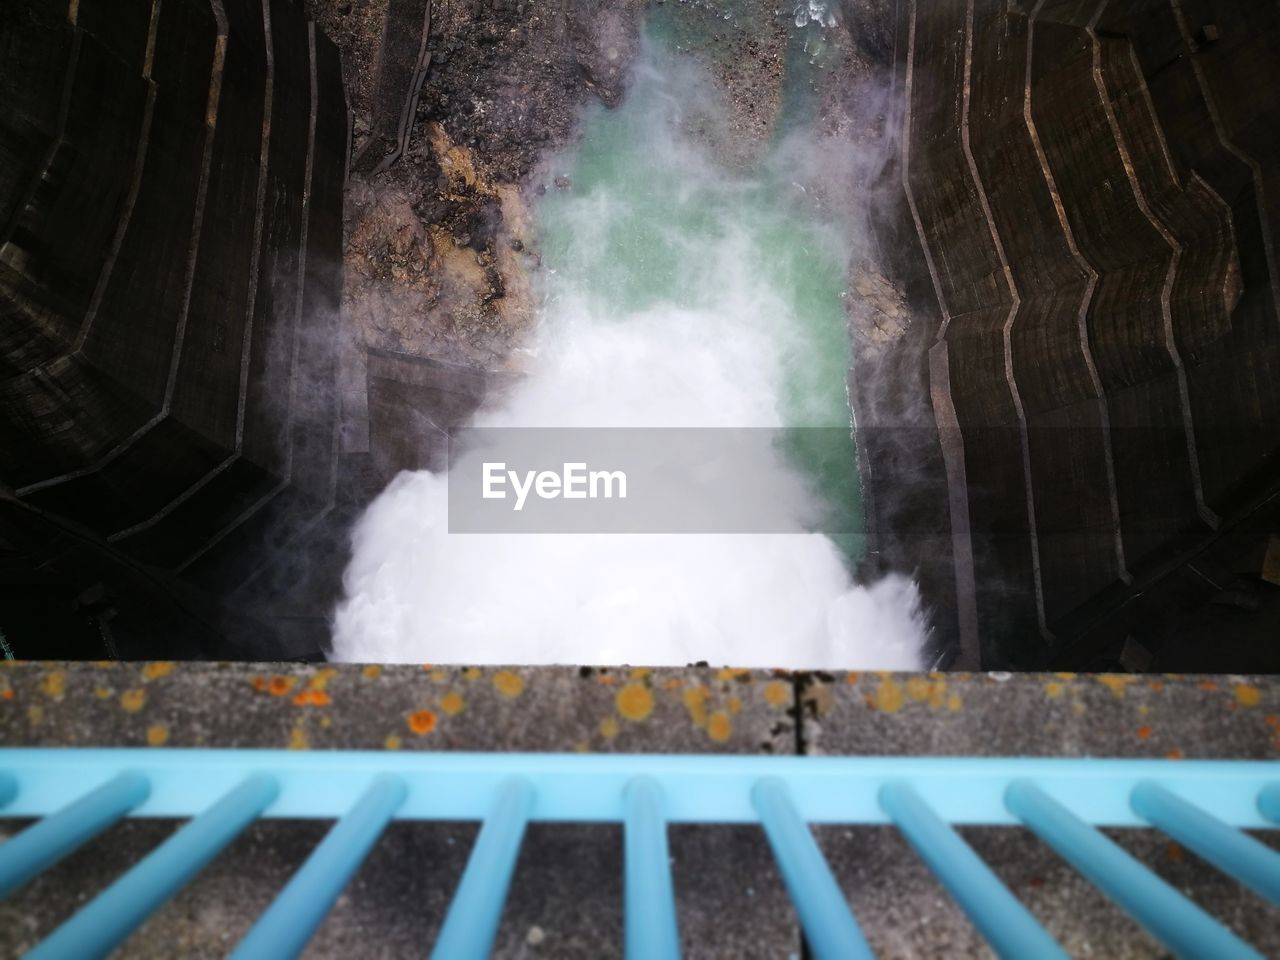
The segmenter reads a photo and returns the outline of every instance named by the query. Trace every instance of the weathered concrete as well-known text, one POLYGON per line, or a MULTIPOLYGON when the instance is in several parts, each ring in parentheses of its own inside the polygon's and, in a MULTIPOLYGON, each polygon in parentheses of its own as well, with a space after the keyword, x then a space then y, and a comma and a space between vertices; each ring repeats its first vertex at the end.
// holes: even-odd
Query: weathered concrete
MULTIPOLYGON (((706 753, 942 754, 1276 758, 1280 753, 1280 684, 1246 677, 996 676, 978 674, 795 676, 708 669, 608 670, 434 667, 302 667, 274 664, 18 664, 0 670, 0 740, 7 745, 235 746, 328 749, 616 751, 706 753), (796 689, 804 706, 798 738, 793 718, 796 689)), ((600 957, 621 955, 621 833, 616 827, 534 827, 528 833, 499 935, 498 957, 600 957)), ((308 957, 420 955, 437 930, 475 833, 473 826, 398 823, 382 838, 316 937, 308 957)), ((670 834, 683 937, 689 957, 779 957, 799 954, 796 920, 760 832, 754 828, 677 827, 670 834)), ((877 955, 887 957, 984 955, 985 947, 972 927, 895 830, 857 827, 821 829, 819 838, 877 955)), ((319 823, 273 822, 254 826, 129 941, 126 956, 223 956, 325 832, 319 823)), ((964 829, 966 839, 1075 956, 1155 957, 1164 955, 1133 922, 1024 830, 964 829)), ((118 826, 0 906, 0 951, 27 948, 64 917, 82 895, 100 889, 171 831, 169 824, 135 820, 118 826)), ((1113 831, 1127 849, 1267 952, 1280 951, 1280 939, 1263 904, 1159 835, 1144 831, 1113 831)))
MULTIPOLYGON (((348 666, 318 668, 276 664, 22 664, 0 672, 0 741, 7 745, 147 745, 336 749, 598 751, 709 753, 794 752, 791 679, 738 671, 525 669, 348 666)), ((498 957, 602 957, 622 955, 621 828, 532 826, 527 835, 498 939, 498 957)), ((474 826, 401 823, 389 829, 322 927, 308 957, 417 957, 433 941, 474 837, 474 826)), ((752 828, 679 827, 671 832, 673 866, 682 904, 682 934, 690 957, 784 957, 798 952, 799 940, 786 895, 760 832, 752 828)), ((128 942, 127 956, 166 958, 224 956, 324 833, 322 824, 281 822, 256 825, 128 942)), ((0 906, 0 952, 11 955, 29 947, 66 916, 79 892, 97 891, 170 832, 167 823, 131 822, 118 826, 0 906)))

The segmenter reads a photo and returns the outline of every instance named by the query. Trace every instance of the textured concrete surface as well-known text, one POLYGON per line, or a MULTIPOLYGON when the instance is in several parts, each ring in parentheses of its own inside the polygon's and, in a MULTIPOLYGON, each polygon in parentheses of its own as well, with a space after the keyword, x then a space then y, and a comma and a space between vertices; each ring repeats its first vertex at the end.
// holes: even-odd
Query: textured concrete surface
MULTIPOLYGON (((0 670, 0 741, 7 745, 141 745, 353 749, 794 753, 791 678, 733 670, 608 670, 436 667, 306 667, 282 664, 163 664, 22 664, 0 670)), ((533 825, 527 834, 495 950, 502 957, 620 957, 622 931, 621 828, 599 825, 564 827, 533 825)), ((308 957, 420 957, 435 937, 476 832, 473 826, 400 823, 387 831, 312 943, 308 957)), ((758 829, 687 827, 672 829, 671 848, 687 957, 785 957, 799 952, 799 939, 789 902, 758 829)), ((153 958, 210 957, 225 955, 323 835, 324 826, 305 822, 276 822, 255 825, 130 940, 123 955, 153 958)), ((13 955, 27 948, 170 832, 169 824, 138 821, 119 825, 0 906, 0 954, 13 955)), ((0 820, 6 832, 19 824, 0 820)))
MULTIPOLYGON (((944 674, 898 675, 852 673, 824 680, 807 677, 803 690, 805 743, 808 754, 854 755, 1105 756, 1117 757, 1275 759, 1280 756, 1280 684, 1269 678, 1202 676, 944 674)), ((880 956, 989 955, 980 936, 896 831, 885 828, 819 828, 821 844, 874 948, 880 956)), ((1130 918, 1027 831, 1008 828, 965 828, 962 835, 1074 957, 1163 957, 1169 954, 1130 918)), ((1261 901, 1155 831, 1121 830, 1107 833, 1141 861, 1270 956, 1280 951, 1274 912, 1261 901)), ((1268 843, 1280 847, 1280 835, 1262 834, 1268 843)))
MULTIPOLYGON (((625 751, 703 753, 1141 756, 1275 758, 1280 755, 1280 683, 1246 677, 929 674, 781 675, 740 670, 301 666, 274 664, 12 664, 0 669, 0 741, 7 745, 253 746, 309 749, 625 751), (796 690, 803 707, 799 732, 794 722, 796 690)), ((621 955, 621 830, 612 826, 533 826, 526 837, 495 951, 501 957, 601 957, 621 955)), ((307 953, 312 957, 420 956, 437 931, 475 834, 473 825, 397 823, 388 830, 339 901, 307 953)), ((686 956, 725 958, 798 956, 797 922, 758 829, 680 826, 670 833, 686 956)), ((985 956, 982 939, 895 830, 833 826, 817 834, 871 944, 884 957, 985 956)), ((215 957, 235 943, 325 832, 322 824, 281 820, 253 826, 129 941, 122 955, 215 957)), ((1025 830, 982 828, 961 831, 1006 883, 1077 957, 1158 957, 1166 954, 1125 915, 1025 830)), ((174 829, 167 822, 129 821, 118 826, 0 905, 0 952, 10 955, 28 947, 174 829)), ((1265 951, 1280 953, 1274 915, 1259 901, 1157 833, 1128 830, 1110 833, 1132 853, 1265 951)))

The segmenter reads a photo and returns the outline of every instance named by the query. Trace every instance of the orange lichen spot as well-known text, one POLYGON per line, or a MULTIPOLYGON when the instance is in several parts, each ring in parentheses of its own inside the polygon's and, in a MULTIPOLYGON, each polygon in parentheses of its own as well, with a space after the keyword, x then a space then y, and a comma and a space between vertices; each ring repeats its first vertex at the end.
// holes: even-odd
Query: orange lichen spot
POLYGON ((1054 675, 1063 680, 1072 680, 1076 678, 1077 674, 1073 672, 1058 672, 1054 675))
POLYGON ((721 682, 728 682, 747 677, 750 675, 750 670, 742 668, 722 668, 717 673, 717 680, 721 682))
POLYGON ((422 663, 421 668, 425 671, 430 671, 434 669, 434 664, 430 663, 422 663))
POLYGON ((382 669, 380 665, 374 664, 370 664, 363 667, 361 671, 362 676, 367 679, 376 679, 381 675, 382 669))
POLYGON ((1123 698, 1127 687, 1135 682, 1135 678, 1126 675, 1108 674, 1101 674, 1096 678, 1098 682, 1107 687, 1116 698, 1123 698))
POLYGON ((1264 717, 1264 722, 1273 729, 1280 728, 1280 716, 1273 714, 1269 714, 1264 717))
POLYGON ((120 702, 122 709, 129 713, 136 713, 142 709, 145 704, 147 698, 147 694, 145 690, 141 688, 136 688, 127 691, 121 695, 120 702))
POLYGON ((1261 692, 1257 687, 1245 684, 1240 684, 1235 687, 1236 700, 1243 706, 1248 707, 1254 707, 1260 702, 1261 696, 1261 692))
POLYGON ((454 691, 449 691, 440 701, 440 707, 443 712, 450 716, 454 716, 458 714, 463 710, 465 705, 464 700, 458 692, 454 691))
POLYGON ((1148 686, 1152 691, 1159 692, 1164 689, 1164 683, 1157 680, 1149 681, 1148 686))
POLYGON ((328 706, 331 702, 331 697, 327 692, 322 690, 309 689, 301 691, 293 697, 293 703, 298 706, 328 706))
POLYGON ((784 681, 774 680, 766 684, 764 690, 764 699, 767 704, 774 707, 781 707, 787 705, 790 700, 790 689, 784 681))
POLYGON ((331 667, 318 669, 309 680, 308 686, 311 690, 320 691, 326 690, 329 682, 338 674, 338 669, 331 667))
POLYGON ((492 681, 495 688, 504 696, 513 698, 519 696, 524 688, 524 680, 515 672, 504 670, 494 674, 492 681))
POLYGON ((1148 739, 1152 733, 1152 728, 1148 725, 1142 725, 1136 729, 1136 736, 1140 739, 1148 739))
POLYGON ((276 675, 270 678, 267 685, 268 692, 275 696, 283 696, 291 692, 298 683, 298 678, 293 676, 276 675))
POLYGON ((614 686, 618 682, 616 677, 607 673, 602 673, 597 676, 597 682, 602 685, 609 686, 614 686))
POLYGON ((437 716, 433 711, 424 709, 416 711, 408 715, 407 724, 413 733, 420 736, 431 733, 437 727, 437 716))
POLYGON ((1215 681, 1209 680, 1203 680, 1198 683, 1198 688, 1205 691, 1214 691, 1218 689, 1218 685, 1215 681))
POLYGON ((957 712, 963 707, 963 702, 959 694, 953 693, 949 696, 946 706, 948 710, 952 712, 957 712))
POLYGON ((673 677, 665 680, 662 685, 663 689, 670 690, 675 690, 680 688, 683 682, 677 677, 673 677))
POLYGON ((442 669, 433 669, 430 673, 430 678, 432 682, 438 684, 446 682, 449 678, 449 675, 447 671, 442 669))
POLYGON ((845 682, 850 685, 856 685, 859 681, 861 675, 857 672, 848 672, 845 677, 845 682))
POLYGON ((630 679, 635 680, 641 680, 651 675, 653 671, 649 668, 639 667, 637 668, 633 668, 630 672, 630 679))
POLYGON ((615 699, 618 712, 625 718, 632 721, 641 721, 645 719, 651 714, 654 707, 653 695, 647 687, 640 683, 629 683, 620 690, 615 699))
POLYGON ((701 727, 707 724, 707 711, 706 707, 707 693, 706 689, 702 687, 694 687, 683 690, 682 699, 691 720, 695 725, 701 727))
POLYGON ((1173 749, 1166 754, 1168 760, 1180 760, 1184 759, 1184 754, 1182 750, 1178 749, 1173 749))
POLYGON ((6 688, 0 692, 0 699, 6 700, 6 701, 14 699, 15 695, 14 691, 10 688, 6 688))
POLYGON ((298 723, 291 729, 288 749, 293 750, 306 750, 310 749, 310 745, 305 728, 302 723, 298 723))
POLYGON ((718 742, 724 742, 728 740, 732 731, 732 723, 728 714, 723 711, 714 711, 707 719, 707 733, 711 740, 718 742))
POLYGON ((157 724, 149 727, 146 734, 146 738, 149 745, 153 747, 158 747, 163 746, 169 741, 169 731, 167 727, 161 724, 157 724))
POLYGON ((873 705, 875 709, 888 713, 895 713, 901 709, 904 703, 904 695, 902 687, 886 675, 881 675, 884 677, 877 687, 873 697, 873 705))
POLYGON ((1184 854, 1183 850, 1179 844, 1171 842, 1166 846, 1166 855, 1169 860, 1178 861, 1182 859, 1184 854))
POLYGON ((463 676, 465 680, 472 681, 478 680, 482 675, 482 671, 476 667, 469 667, 463 671, 463 676))
POLYGON ((1054 681, 1045 684, 1045 692, 1048 697, 1055 699, 1060 698, 1065 689, 1064 684, 1054 681))
POLYGON ((251 683, 255 690, 262 692, 266 691, 268 684, 267 679, 260 675, 256 675, 251 678, 251 683))
POLYGON ((402 739, 397 735, 391 734, 387 736, 384 742, 384 748, 388 750, 397 750, 401 748, 402 744, 402 739))
POLYGON ((142 674, 143 678, 148 681, 162 678, 167 676, 174 670, 175 666, 174 662, 170 661, 154 661, 148 663, 143 667, 142 674))
POLYGON ((599 731, 602 736, 607 739, 611 739, 617 736, 620 730, 620 727, 616 717, 610 716, 602 720, 599 725, 599 731))
POLYGON ((938 709, 945 704, 947 687, 945 681, 940 680, 936 680, 930 684, 928 701, 931 708, 938 709))
POLYGON ((732 696, 728 698, 726 705, 730 714, 733 715, 740 713, 743 707, 743 702, 738 696, 732 696))
POLYGON ((44 675, 40 682, 40 689, 48 697, 61 699, 65 693, 65 674, 61 671, 54 670, 44 675))
POLYGON ((919 702, 923 702, 928 698, 930 687, 929 681, 922 677, 914 676, 908 679, 905 684, 905 690, 907 695, 912 701, 919 702))

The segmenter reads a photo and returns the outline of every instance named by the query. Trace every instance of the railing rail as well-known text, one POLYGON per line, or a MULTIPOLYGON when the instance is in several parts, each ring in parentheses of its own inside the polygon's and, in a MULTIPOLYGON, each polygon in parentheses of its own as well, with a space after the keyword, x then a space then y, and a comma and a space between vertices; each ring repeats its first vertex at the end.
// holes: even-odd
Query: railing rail
POLYGON ((1259 953, 1097 831, 1096 826, 1157 827, 1275 904, 1280 902, 1280 855, 1241 831, 1280 826, 1280 764, 1270 762, 1012 758, 818 757, 322 752, 236 750, 0 749, 0 816, 42 818, 0 846, 0 896, 7 895, 125 816, 193 819, 82 908, 29 954, 41 959, 105 956, 250 824, 260 818, 318 818, 338 821, 235 950, 237 959, 298 955, 392 819, 484 821, 432 954, 448 960, 485 957, 490 953, 528 822, 621 822, 625 828, 625 939, 628 958, 678 957, 678 904, 670 873, 666 839, 667 823, 759 823, 764 830, 811 947, 818 958, 871 957, 871 951, 809 828, 810 824, 895 824, 1001 957, 1064 956, 1058 945, 954 830, 952 825, 1022 825, 1033 831, 1181 957, 1257 957, 1259 953))

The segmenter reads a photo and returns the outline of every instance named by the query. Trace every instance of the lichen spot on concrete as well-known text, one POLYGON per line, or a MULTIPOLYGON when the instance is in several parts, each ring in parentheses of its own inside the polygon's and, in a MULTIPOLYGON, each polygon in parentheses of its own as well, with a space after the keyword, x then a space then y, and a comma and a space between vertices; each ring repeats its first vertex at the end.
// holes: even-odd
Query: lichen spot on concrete
POLYGON ((764 698, 766 703, 773 707, 781 707, 786 705, 789 699, 789 692, 786 682, 775 680, 767 683, 764 689, 764 698))
POLYGON ((482 675, 482 671, 476 667, 470 667, 463 671, 463 678, 469 681, 479 680, 482 675))
POLYGON ((297 677, 278 675, 270 678, 267 684, 267 690, 274 696, 283 696, 289 693, 298 683, 297 677))
POLYGON ((683 690, 682 699, 692 721, 696 726, 701 727, 705 726, 707 722, 707 716, 706 703, 707 693, 705 689, 700 687, 694 687, 683 690))
POLYGON ((331 702, 331 697, 325 690, 307 689, 300 692, 294 696, 293 703, 298 706, 328 706, 331 702))
POLYGON ((902 687, 892 679, 885 677, 878 686, 873 698, 873 705, 875 709, 888 713, 895 713, 900 710, 904 702, 904 693, 902 687))
POLYGON ((1060 698, 1065 689, 1064 683, 1052 681, 1045 684, 1045 693, 1049 698, 1054 699, 1060 698))
POLYGON ((524 680, 515 672, 503 670, 495 673, 492 679, 496 689, 505 696, 513 698, 518 696, 522 693, 524 686, 524 680))
POLYGON ((295 724, 290 733, 290 739, 288 745, 288 749, 293 750, 310 750, 310 745, 305 728, 301 723, 295 724))
POLYGON ((401 748, 402 744, 401 738, 398 735, 392 734, 387 736, 384 742, 384 748, 388 750, 397 750, 401 748))
POLYGON ((65 694, 65 674, 61 671, 54 670, 44 675, 40 682, 40 689, 47 696, 60 700, 65 694))
POLYGON ((153 747, 160 747, 166 745, 169 739, 169 731, 167 727, 161 724, 157 724, 149 727, 146 734, 148 744, 153 747))
POLYGON ((907 696, 913 701, 918 702, 925 702, 929 697, 931 686, 930 682, 923 677, 913 676, 906 681, 905 688, 907 696))
POLYGON ((717 710, 707 718, 707 732, 710 739, 716 742, 724 742, 728 740, 732 731, 732 723, 729 716, 726 712, 717 710))
POLYGON ((1236 685, 1235 692, 1237 701, 1244 707, 1252 707, 1257 706, 1261 699, 1261 695, 1260 691, 1257 687, 1245 684, 1236 685))
POLYGON ((860 679, 860 674, 857 672, 848 672, 845 677, 845 682, 849 685, 856 685, 860 679))
POLYGON ((326 667, 316 671, 309 681, 308 685, 311 690, 320 691, 325 691, 330 681, 338 674, 338 669, 331 667, 326 667))
POLYGON ((424 709, 416 711, 408 715, 407 723, 411 731, 415 734, 421 736, 431 733, 437 727, 437 716, 433 711, 424 709))
POLYGON ((727 707, 730 715, 735 715, 741 712, 743 708, 743 703, 740 697, 732 696, 727 699, 727 707))
POLYGON ((1134 682, 1134 678, 1122 675, 1108 674, 1104 674, 1097 677, 1098 682, 1107 687, 1116 698, 1123 698, 1127 687, 1134 682))
POLYGON ((136 713, 142 709, 146 702, 147 696, 146 691, 141 688, 135 688, 127 691, 121 695, 120 704, 123 710, 129 713, 136 713))
POLYGON ((450 716, 455 716, 464 709, 465 703, 461 695, 455 691, 451 691, 441 698, 440 707, 444 713, 450 716))
POLYGON ((611 739, 617 736, 620 730, 620 727, 616 717, 610 716, 602 720, 599 725, 599 731, 602 737, 606 739, 611 739))
POLYGON ((142 673, 143 679, 149 681, 163 678, 171 674, 175 667, 174 661, 153 661, 146 664, 143 668, 142 673))
POLYGON ((7 687, 0 691, 0 699, 7 701, 11 701, 15 698, 15 694, 12 688, 7 687))
POLYGON ((1136 735, 1139 739, 1149 739, 1152 733, 1152 728, 1148 725, 1142 725, 1137 728, 1136 735))
POLYGON ((382 671, 381 666, 374 664, 370 664, 363 667, 361 672, 363 677, 367 679, 375 679, 379 677, 382 671))
POLYGON ((963 707, 963 702, 959 694, 955 693, 952 693, 947 700, 947 709, 952 712, 958 712, 963 707))
POLYGON ((647 687, 640 683, 629 683, 620 690, 616 697, 617 711, 625 718, 632 721, 642 721, 650 715, 654 706, 654 702, 652 694, 647 687))

